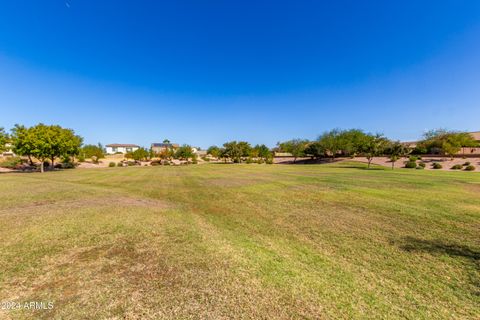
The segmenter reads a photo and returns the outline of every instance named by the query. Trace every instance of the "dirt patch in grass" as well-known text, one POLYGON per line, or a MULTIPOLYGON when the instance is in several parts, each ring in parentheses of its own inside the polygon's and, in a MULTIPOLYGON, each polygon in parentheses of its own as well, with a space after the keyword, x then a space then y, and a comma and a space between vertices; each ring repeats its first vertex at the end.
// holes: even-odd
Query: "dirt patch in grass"
POLYGON ((0 215, 5 214, 12 214, 20 212, 33 212, 37 210, 47 211, 52 209, 57 210, 68 210, 92 207, 145 207, 163 209, 171 207, 173 206, 165 201, 147 198, 139 198, 127 196, 115 196, 95 197, 91 198, 79 199, 63 201, 45 200, 14 207, 15 208, 0 209, 0 215))

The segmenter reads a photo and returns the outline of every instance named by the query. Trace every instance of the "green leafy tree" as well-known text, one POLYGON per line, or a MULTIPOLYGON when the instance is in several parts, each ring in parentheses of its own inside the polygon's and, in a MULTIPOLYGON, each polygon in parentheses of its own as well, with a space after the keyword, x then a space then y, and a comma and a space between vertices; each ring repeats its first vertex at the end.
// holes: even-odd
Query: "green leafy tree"
POLYGON ((224 152, 224 156, 230 158, 235 163, 240 163, 243 156, 244 157, 248 157, 250 153, 251 149, 250 143, 242 141, 239 142, 235 141, 230 141, 232 142, 228 142, 223 145, 225 150, 224 152))
POLYGON ((35 148, 35 137, 32 130, 22 125, 16 124, 12 130, 11 140, 14 153, 19 155, 28 157, 30 165, 33 165, 33 151, 35 148))
POLYGON ((0 127, 0 153, 5 151, 6 149, 6 145, 9 141, 9 137, 7 133, 3 130, 5 129, 0 127))
POLYGON ((178 148, 175 152, 175 158, 188 161, 190 159, 195 160, 196 156, 193 151, 192 147, 188 145, 182 145, 182 146, 178 148))
POLYGON ((317 140, 322 146, 322 147, 326 152, 328 154, 334 159, 342 148, 342 142, 341 135, 342 131, 338 129, 333 129, 333 130, 323 133, 317 140))
POLYGON ((91 158, 95 157, 96 159, 100 159, 105 157, 103 148, 101 144, 99 143, 98 145, 94 145, 90 144, 85 145, 81 148, 80 153, 81 154, 83 158, 91 158))
POLYGON ((392 164, 392 170, 394 169, 396 161, 397 161, 402 157, 408 154, 409 152, 408 148, 406 148, 404 144, 403 144, 398 141, 396 141, 394 142, 389 143, 385 150, 385 153, 390 156, 389 157, 392 164))
POLYGON ((138 149, 132 152, 131 155, 132 158, 137 161, 147 161, 149 158, 150 153, 149 152, 147 149, 143 148, 138 148, 138 149))
POLYGON ((77 155, 79 154, 83 138, 75 134, 73 130, 63 128, 57 125, 48 126, 41 123, 37 125, 29 128, 17 124, 12 131, 12 140, 14 152, 20 155, 28 156, 31 163, 33 163, 31 156, 41 161, 41 172, 44 172, 44 161, 50 158, 52 167, 55 165, 55 158, 64 158, 77 155))
POLYGON ((219 158, 220 156, 220 151, 221 151, 219 147, 215 146, 212 146, 207 149, 207 154, 208 154, 215 158, 219 158))
POLYGON ((319 142, 317 141, 313 141, 315 142, 310 142, 305 149, 305 154, 317 159, 321 158, 325 156, 327 151, 323 145, 319 142))
POLYGON ((266 161, 269 159, 271 159, 273 155, 272 154, 271 150, 265 145, 264 144, 258 145, 257 143, 252 149, 251 156, 254 157, 259 157, 265 160, 266 161))
POLYGON ((284 142, 278 143, 278 147, 284 152, 291 153, 294 158, 294 163, 295 163, 298 157, 303 157, 305 154, 305 150, 307 146, 308 142, 308 140, 297 139, 294 139, 284 142))
POLYGON ((148 151, 149 155, 149 159, 152 159, 156 157, 157 156, 155 152, 151 146, 150 149, 148 151))
POLYGON ((478 145, 478 144, 473 138, 470 134, 463 132, 449 131, 444 129, 438 129, 432 130, 424 134, 424 139, 418 145, 430 152, 440 151, 444 154, 452 158, 461 151, 462 147, 474 147, 478 145))
POLYGON ((339 131, 337 135, 333 138, 338 140, 337 146, 339 150, 345 156, 349 156, 353 157, 359 153, 364 142, 367 138, 367 136, 362 130, 356 129, 351 129, 349 130, 339 131))
POLYGON ((388 144, 388 140, 380 134, 373 135, 367 134, 360 149, 360 150, 367 159, 368 163, 368 168, 370 168, 372 161, 374 157, 379 156, 383 154, 388 144))

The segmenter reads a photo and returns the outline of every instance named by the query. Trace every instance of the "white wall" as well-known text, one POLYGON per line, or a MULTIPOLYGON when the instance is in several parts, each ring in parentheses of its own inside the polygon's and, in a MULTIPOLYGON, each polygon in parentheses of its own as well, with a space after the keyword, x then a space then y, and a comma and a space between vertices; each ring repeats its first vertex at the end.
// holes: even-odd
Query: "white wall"
POLYGON ((116 150, 113 149, 115 148, 110 147, 106 147, 106 153, 109 154, 114 154, 120 152, 124 154, 135 151, 139 149, 138 147, 127 147, 129 148, 123 147, 115 147, 116 150), (128 148, 128 152, 127 150, 128 148))

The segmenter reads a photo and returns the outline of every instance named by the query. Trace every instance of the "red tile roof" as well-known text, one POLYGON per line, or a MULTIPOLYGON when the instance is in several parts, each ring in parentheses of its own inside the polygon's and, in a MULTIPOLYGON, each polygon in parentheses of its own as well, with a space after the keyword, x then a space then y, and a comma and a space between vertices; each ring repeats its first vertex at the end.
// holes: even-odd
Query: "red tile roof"
POLYGON ((106 145, 106 147, 139 147, 138 145, 132 144, 110 144, 106 145))

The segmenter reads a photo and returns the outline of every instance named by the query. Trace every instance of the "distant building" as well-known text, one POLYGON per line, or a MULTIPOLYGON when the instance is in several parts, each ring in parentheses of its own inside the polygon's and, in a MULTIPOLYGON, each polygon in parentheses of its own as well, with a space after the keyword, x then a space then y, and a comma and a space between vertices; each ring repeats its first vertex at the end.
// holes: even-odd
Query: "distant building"
POLYGON ((113 154, 120 153, 124 154, 138 150, 140 148, 138 145, 132 144, 110 144, 106 145, 106 154, 113 154))
POLYGON ((196 147, 192 147, 192 149, 193 153, 200 157, 205 157, 207 155, 207 151, 205 150, 201 150, 201 149, 196 147))
POLYGON ((151 149, 156 153, 160 153, 168 149, 172 149, 175 150, 179 148, 179 144, 171 143, 152 143, 151 145, 151 149))
POLYGON ((5 144, 5 151, 2 153, 0 153, 0 156, 5 157, 11 157, 15 156, 14 152, 12 150, 12 145, 10 143, 6 143, 8 144, 5 144))

